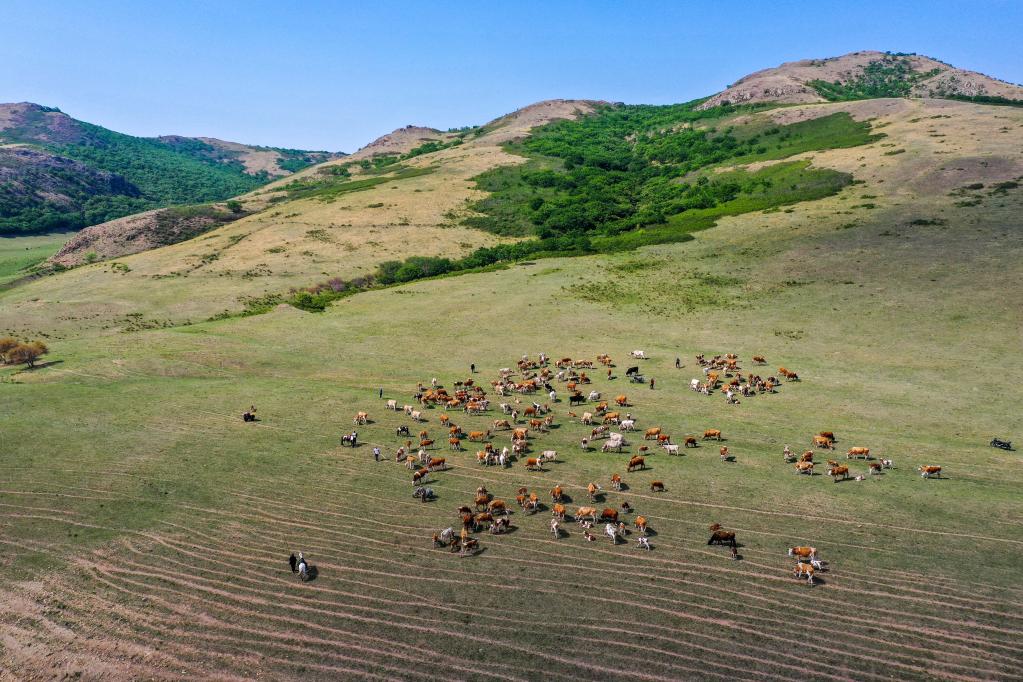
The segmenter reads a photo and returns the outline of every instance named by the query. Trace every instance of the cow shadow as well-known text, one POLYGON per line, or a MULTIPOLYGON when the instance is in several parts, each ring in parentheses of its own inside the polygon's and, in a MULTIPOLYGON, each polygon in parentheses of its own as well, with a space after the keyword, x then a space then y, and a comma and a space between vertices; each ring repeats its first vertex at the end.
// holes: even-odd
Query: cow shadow
POLYGON ((656 537, 659 533, 654 529, 648 527, 646 532, 646 536, 649 537, 656 537))
POLYGON ((599 492, 592 497, 592 503, 604 503, 606 500, 606 494, 603 492, 599 492))
POLYGON ((736 463, 736 459, 734 455, 729 455, 723 458, 722 457, 722 461, 729 463, 736 463))
POLYGON ((313 565, 309 565, 307 568, 307 582, 311 582, 316 580, 318 576, 318 570, 317 566, 313 565))
POLYGON ((561 499, 561 503, 564 504, 572 504, 573 500, 572 496, 567 493, 563 493, 561 499))
POLYGON ((623 492, 630 490, 631 488, 628 483, 622 482, 620 485, 620 491, 623 492))

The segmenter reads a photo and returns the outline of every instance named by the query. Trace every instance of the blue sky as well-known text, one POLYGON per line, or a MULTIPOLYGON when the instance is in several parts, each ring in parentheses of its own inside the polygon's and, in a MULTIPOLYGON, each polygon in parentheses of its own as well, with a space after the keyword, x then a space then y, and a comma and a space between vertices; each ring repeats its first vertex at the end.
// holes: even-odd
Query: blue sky
POLYGON ((78 118, 136 135, 205 135, 254 144, 350 151, 399 126, 414 124, 443 128, 482 123, 521 106, 546 98, 589 98, 636 103, 679 102, 714 93, 746 73, 794 59, 831 56, 861 49, 917 52, 1013 82, 1023 82, 1023 1, 831 2, 555 2, 330 2, 286 0, 142 2, 1 0, 0 11, 0 101, 32 101, 58 107, 78 118))

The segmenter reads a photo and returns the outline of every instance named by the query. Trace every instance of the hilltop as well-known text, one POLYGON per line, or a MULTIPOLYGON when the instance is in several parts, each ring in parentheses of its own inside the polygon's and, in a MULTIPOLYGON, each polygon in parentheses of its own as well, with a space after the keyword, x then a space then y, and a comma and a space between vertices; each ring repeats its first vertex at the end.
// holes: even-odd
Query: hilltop
POLYGON ((75 229, 161 206, 223 200, 252 189, 313 164, 339 156, 330 153, 251 146, 209 138, 166 136, 155 138, 133 137, 73 118, 57 109, 30 103, 0 104, 0 233, 27 233, 58 229, 75 229))
POLYGON ((1023 87, 1002 81, 980 73, 960 69, 931 58, 913 54, 897 54, 874 51, 859 51, 837 57, 794 61, 747 75, 706 101, 701 108, 732 104, 767 102, 796 104, 882 97, 912 97, 937 98, 1023 101, 1023 87))

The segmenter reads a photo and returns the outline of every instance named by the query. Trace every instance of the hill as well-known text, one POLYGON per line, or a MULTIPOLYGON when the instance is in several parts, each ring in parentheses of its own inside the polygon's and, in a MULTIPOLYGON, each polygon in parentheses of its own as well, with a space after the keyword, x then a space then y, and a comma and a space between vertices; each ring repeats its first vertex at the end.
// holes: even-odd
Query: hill
MULTIPOLYGON (((18 677, 484 679, 1013 680, 1021 670, 1023 533, 1018 454, 989 447, 992 436, 1020 441, 1023 368, 1018 363, 1023 293, 1023 108, 941 99, 900 97, 773 106, 614 105, 598 102, 543 102, 474 129, 412 132, 385 152, 328 161, 239 196, 242 217, 185 241, 19 283, 0 291, 0 335, 45 339, 52 350, 35 369, 0 366, 0 392, 7 397, 0 469, 0 668, 18 677), (570 402, 568 378, 550 377, 555 394, 495 391, 503 367, 522 385, 529 370, 515 364, 540 352, 596 363, 579 382, 584 404, 570 402), (500 403, 524 408, 547 403, 551 424, 520 419, 528 450, 506 467, 478 463, 482 442, 449 443, 450 423, 512 448, 500 403), (462 556, 434 543, 481 486, 510 507, 508 532, 493 535, 484 516, 469 530, 481 548, 462 556), (621 400, 637 424, 620 451, 601 452, 589 391, 621 400), (722 381, 777 376, 771 387, 728 403, 721 388, 692 391, 709 377, 696 357, 739 356, 722 381), (429 436, 431 503, 415 499, 398 427, 429 436), (413 399, 433 378, 453 395, 470 380, 489 394, 488 411, 413 399), (822 429, 836 433, 837 449, 816 449, 813 475, 798 475, 782 449, 802 453, 822 429), (618 512, 626 530, 613 544, 599 523, 587 541, 579 507, 618 512), (812 585, 793 576, 794 546, 814 546, 823 562, 812 585), (674 455, 642 435, 649 428, 697 444, 674 455), (736 553, 708 544, 711 523, 736 532, 736 553), (288 554, 302 551, 312 570, 304 583, 288 569, 288 554), (567 517, 553 534, 554 486, 564 488, 567 517), (538 511, 511 503, 523 487, 539 497, 538 511), (831 459, 850 468, 851 477, 829 476, 831 459), (922 478, 918 467, 942 465, 940 478, 922 478), (626 378, 632 364, 657 385, 626 378), (556 451, 555 460, 526 468, 543 451, 556 451), (868 461, 846 455, 854 446, 870 448, 868 461), (701 439, 707 429, 721 429, 723 441, 701 439), (422 422, 399 409, 416 403, 422 422), (356 448, 338 441, 357 429, 356 448), (239 416, 254 403, 257 422, 239 416)), ((0 243, 0 278, 54 243, 0 243)))
POLYGON ((208 138, 169 136, 158 138, 136 138, 77 120, 56 109, 28 103, 0 104, 0 233, 26 233, 60 229, 76 229, 156 207, 227 199, 310 165, 337 156, 329 153, 247 146, 208 138))
POLYGON ((701 108, 708 108, 725 104, 768 102, 795 104, 886 97, 916 97, 962 99, 999 103, 1006 100, 1023 104, 1023 88, 979 73, 960 69, 931 58, 913 54, 860 51, 832 58, 799 60, 747 75, 706 101, 701 108))

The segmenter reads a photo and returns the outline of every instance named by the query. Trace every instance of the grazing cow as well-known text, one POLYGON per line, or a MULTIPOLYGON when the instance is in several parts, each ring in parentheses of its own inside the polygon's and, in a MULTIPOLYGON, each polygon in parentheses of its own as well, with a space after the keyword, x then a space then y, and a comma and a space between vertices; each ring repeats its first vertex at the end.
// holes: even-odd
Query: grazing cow
POLYGON ((523 441, 527 439, 528 433, 528 429, 522 428, 517 428, 512 431, 511 438, 512 441, 523 441))
POLYGON ((704 440, 710 439, 714 439, 718 441, 724 440, 723 439, 721 430, 715 429, 706 429, 703 435, 704 440))
POLYGON ((635 419, 626 419, 621 421, 619 425, 623 431, 636 431, 635 423, 635 419))
POLYGON ((890 459, 883 459, 883 457, 880 461, 881 467, 884 469, 893 469, 893 461, 890 459))
POLYGON ((645 461, 643 457, 637 456, 633 456, 629 461, 627 467, 627 472, 631 472, 637 468, 641 469, 645 469, 645 461))
POLYGON ((665 492, 665 486, 662 481, 651 481, 650 488, 651 492, 665 492))
POLYGON ((813 450, 808 450, 803 453, 800 457, 799 462, 813 462, 814 454, 813 450))
POLYGON ((845 480, 849 478, 849 470, 848 466, 836 466, 829 469, 828 475, 831 476, 836 483, 840 480, 845 480))
POLYGON ((882 467, 881 462, 868 462, 868 474, 881 474, 882 467))
POLYGON ((587 486, 588 495, 591 501, 595 500, 596 495, 603 489, 597 484, 592 482, 587 486))
POLYGON ((797 474, 803 474, 812 475, 814 466, 814 464, 811 460, 810 462, 797 462, 795 466, 797 474))
POLYGON ((582 424, 590 425, 593 421, 593 414, 590 412, 584 412, 580 420, 582 424))
POLYGON ((477 510, 481 509, 485 509, 491 501, 491 497, 488 492, 481 494, 477 494, 474 500, 474 505, 477 510))
POLYGON ((616 412, 605 413, 603 420, 603 424, 618 424, 620 420, 620 413, 616 412))
POLYGON ((837 441, 834 432, 830 431, 820 431, 818 435, 822 436, 826 438, 833 442, 837 441))
POLYGON ((942 469, 942 466, 922 466, 917 469, 920 471, 923 478, 940 477, 942 469))
POLYGON ((427 448, 433 445, 434 441, 431 439, 425 439, 420 441, 420 448, 427 448))
POLYGON ((597 511, 594 507, 579 507, 575 515, 576 521, 581 523, 583 520, 588 518, 590 521, 595 522, 597 518, 597 511))
POLYGON ((414 473, 412 482, 414 486, 424 482, 428 477, 430 470, 427 468, 421 468, 414 473))
POLYGON ((450 421, 450 419, 449 415, 444 414, 440 414, 438 418, 442 425, 443 425, 447 426, 450 421))
POLYGON ((553 450, 545 450, 540 454, 539 459, 543 462, 551 462, 556 461, 557 455, 557 451, 553 450))
POLYGON ((752 355, 752 361, 756 364, 762 365, 767 364, 765 357, 760 355, 752 355))
POLYGON ((356 414, 352 422, 356 425, 364 425, 368 423, 368 413, 361 411, 356 414))
POLYGON ((620 439, 618 440, 612 439, 605 442, 602 446, 601 451, 605 453, 615 450, 620 453, 623 445, 623 443, 620 439))
POLYGON ((555 539, 559 539, 561 535, 559 522, 556 518, 551 518, 549 527, 551 532, 555 539))
POLYGON ((628 401, 627 396, 623 394, 624 395, 619 395, 615 397, 615 402, 619 407, 623 407, 628 406, 628 401))
POLYGON ((564 493, 562 487, 558 485, 551 489, 550 494, 553 502, 561 502, 563 498, 564 493))
POLYGON ((411 435, 407 425, 403 425, 396 428, 396 432, 395 433, 396 437, 407 436, 411 435))
POLYGON ((456 438, 449 438, 449 446, 452 450, 461 451, 462 449, 460 442, 460 439, 456 438))
POLYGON ((688 436, 684 438, 684 448, 698 448, 698 443, 696 438, 692 436, 688 436))
POLYGON ((552 516, 557 519, 564 521, 566 512, 566 509, 564 505, 559 503, 555 503, 552 508, 552 516))
POLYGON ((736 547, 737 546, 734 532, 722 530, 718 524, 713 524, 711 527, 712 534, 706 545, 726 545, 732 547, 736 547))
POLYGON ((507 515, 506 503, 500 499, 494 499, 489 502, 487 506, 488 511, 495 514, 500 513, 507 515))
POLYGON ((406 468, 411 471, 415 470, 418 460, 414 455, 408 455, 406 459, 406 468))
POLYGON ((525 464, 525 468, 528 470, 542 471, 541 464, 537 458, 527 458, 525 464))
POLYGON ((426 468, 433 470, 440 469, 446 469, 446 462, 445 458, 430 458, 426 468))
POLYGON ((643 350, 635 350, 630 353, 630 356, 636 359, 648 359, 643 350))
POLYGON ((817 559, 817 551, 815 547, 801 546, 788 548, 788 556, 796 558, 801 561, 805 560, 810 561, 817 559))
POLYGON ((486 431, 471 431, 468 436, 470 441, 483 441, 491 437, 490 430, 486 431))
POLYGON ((416 410, 412 410, 410 414, 413 421, 418 422, 423 421, 422 416, 420 411, 416 410))
POLYGON ((826 437, 818 435, 813 437, 811 443, 811 447, 818 447, 826 449, 834 449, 834 445, 832 441, 826 437))
POLYGON ((814 567, 808 563, 798 562, 794 568, 793 576, 798 579, 806 575, 808 584, 813 585, 814 583, 814 567))
POLYGON ((646 429, 644 436, 644 440, 655 439, 662 433, 662 428, 658 427, 646 429))
POLYGON ((665 443, 663 446, 666 451, 667 455, 679 455, 679 446, 676 444, 665 443))
POLYGON ((634 524, 639 531, 642 535, 646 535, 648 526, 647 525, 647 519, 641 515, 636 517, 634 524))
POLYGON ((618 522, 618 511, 614 509, 609 507, 604 509, 600 515, 599 520, 603 522, 606 521, 616 523, 618 522))
POLYGON ((622 487, 622 480, 620 475, 616 473, 611 475, 611 488, 617 491, 621 491, 622 487))
POLYGON ((725 460, 730 457, 729 450, 728 446, 722 446, 719 450, 720 459, 725 460))
POLYGON ((657 435, 657 443, 662 446, 671 443, 670 437, 671 438, 669 434, 662 434, 657 435))
POLYGON ((387 401, 386 406, 387 404, 387 409, 391 409, 392 410, 397 411, 398 408, 396 400, 391 399, 387 401))
POLYGON ((861 447, 851 447, 847 452, 847 458, 854 458, 862 457, 865 459, 869 459, 869 448, 861 447))
POLYGON ((500 430, 509 430, 512 428, 510 422, 505 419, 497 419, 499 420, 494 420, 493 425, 495 429, 500 430))
POLYGON ((649 542, 648 538, 644 537, 638 537, 637 540, 637 545, 640 549, 644 549, 649 551, 653 549, 649 542))
POLYGON ((611 523, 607 523, 605 526, 605 535, 609 537, 613 545, 617 545, 619 538, 617 526, 616 526, 611 523))

